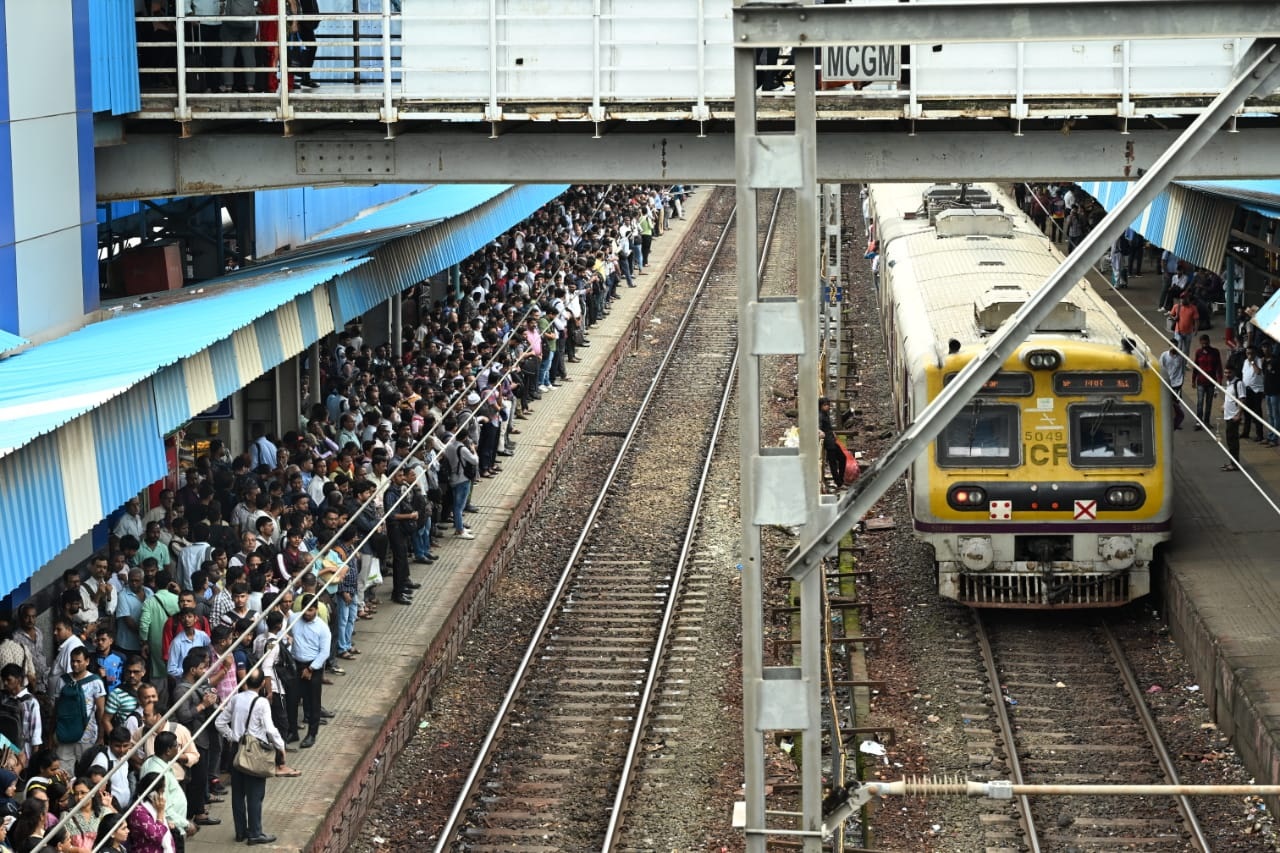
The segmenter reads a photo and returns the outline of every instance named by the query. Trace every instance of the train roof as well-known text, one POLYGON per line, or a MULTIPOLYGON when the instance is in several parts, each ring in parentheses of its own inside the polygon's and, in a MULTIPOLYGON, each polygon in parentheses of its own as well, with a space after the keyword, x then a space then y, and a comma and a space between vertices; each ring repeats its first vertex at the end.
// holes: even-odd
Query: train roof
MULTIPOLYGON (((996 184, 974 185, 1001 208, 945 210, 932 221, 923 200, 929 184, 879 184, 869 187, 877 223, 882 277, 888 282, 886 267, 891 265, 898 319, 912 348, 926 347, 940 358, 951 338, 965 347, 979 345, 1022 303, 1044 284, 1061 262, 1061 254, 996 184)), ((1132 338, 1141 352, 1146 350, 1111 307, 1082 278, 1036 332, 1118 347, 1122 338, 1132 338)), ((948 195, 935 186, 933 196, 948 195)))

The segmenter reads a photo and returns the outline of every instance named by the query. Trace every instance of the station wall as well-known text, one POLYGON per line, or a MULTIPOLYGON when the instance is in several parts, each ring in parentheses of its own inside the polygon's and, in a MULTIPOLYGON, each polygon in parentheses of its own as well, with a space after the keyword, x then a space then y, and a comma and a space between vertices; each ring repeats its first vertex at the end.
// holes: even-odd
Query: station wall
POLYGON ((6 77, 0 88, 0 329, 33 340, 47 339, 80 326, 85 315, 98 307, 92 94, 90 52, 89 0, 62 0, 49 3, 4 3, 0 15, 0 65, 6 77))

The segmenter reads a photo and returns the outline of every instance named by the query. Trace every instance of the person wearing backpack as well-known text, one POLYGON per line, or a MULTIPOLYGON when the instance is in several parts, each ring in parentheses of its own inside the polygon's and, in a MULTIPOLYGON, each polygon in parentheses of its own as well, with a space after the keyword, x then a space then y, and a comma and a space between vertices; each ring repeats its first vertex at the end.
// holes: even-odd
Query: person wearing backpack
POLYGON ((55 703, 55 738, 59 759, 69 765, 74 765, 87 749, 103 740, 105 730, 105 708, 106 688, 101 678, 89 670, 90 660, 88 651, 81 646, 71 651, 71 672, 64 675, 55 703))
POLYGON ((22 768, 27 765, 33 752, 43 744, 43 724, 39 703, 26 687, 27 675, 19 665, 11 663, 0 668, 0 732, 18 751, 18 758, 22 768))

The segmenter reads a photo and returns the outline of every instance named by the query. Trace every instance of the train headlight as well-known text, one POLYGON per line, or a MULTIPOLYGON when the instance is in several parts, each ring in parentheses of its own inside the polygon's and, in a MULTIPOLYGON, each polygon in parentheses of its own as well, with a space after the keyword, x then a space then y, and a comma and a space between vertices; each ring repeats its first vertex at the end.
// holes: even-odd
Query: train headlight
POLYGON ((1133 537, 1118 535, 1116 536, 1106 536, 1098 538, 1098 551, 1100 559, 1105 563, 1110 570, 1121 570, 1129 568, 1134 564, 1136 553, 1133 537))
POLYGON ((975 536, 971 537, 958 537, 958 554, 961 562, 967 570, 976 571, 988 569, 993 565, 994 559, 993 547, 990 538, 985 536, 975 536))
POLYGON ((1025 363, 1033 370, 1056 370, 1062 365, 1062 355, 1054 350, 1032 350, 1025 355, 1025 363))
POLYGON ((988 500, 986 491, 982 487, 967 485, 958 485, 951 488, 948 493, 948 503, 953 509, 970 510, 981 509, 987 506, 988 500))
POLYGON ((1144 499, 1144 490, 1136 485, 1118 485, 1107 488, 1104 498, 1105 506, 1112 508, 1132 508, 1141 505, 1144 499))

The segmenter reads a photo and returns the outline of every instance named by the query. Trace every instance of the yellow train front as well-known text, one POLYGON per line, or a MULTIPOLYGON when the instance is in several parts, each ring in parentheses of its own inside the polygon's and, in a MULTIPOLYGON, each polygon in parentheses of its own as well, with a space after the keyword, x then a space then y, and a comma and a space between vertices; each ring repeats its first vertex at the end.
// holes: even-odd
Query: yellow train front
MULTIPOLYGON (((1106 607, 1122 605, 1149 592, 1154 548, 1170 536, 1171 487, 1165 465, 1172 438, 1168 392, 1157 378, 1158 364, 1108 305, 1081 281, 916 461, 909 476, 915 534, 935 548, 939 593, 972 606, 1022 608, 1106 607)), ((1047 279, 1061 259, 1055 248, 993 187, 983 190, 989 206, 976 211, 966 206, 929 212, 928 188, 878 185, 871 189, 871 208, 880 241, 879 288, 900 423, 908 423, 983 349, 984 341, 1047 279)))

